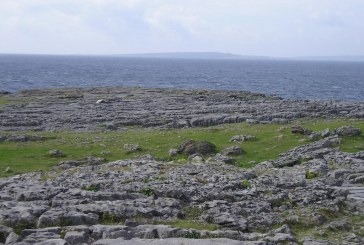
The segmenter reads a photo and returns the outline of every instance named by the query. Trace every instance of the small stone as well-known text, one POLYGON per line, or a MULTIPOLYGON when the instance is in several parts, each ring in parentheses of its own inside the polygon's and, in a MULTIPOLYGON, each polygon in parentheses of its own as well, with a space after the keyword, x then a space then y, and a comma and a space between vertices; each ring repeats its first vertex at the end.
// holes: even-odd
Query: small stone
POLYGON ((280 233, 291 234, 291 230, 288 225, 284 224, 284 225, 274 230, 276 231, 273 232, 277 233, 280 233))
POLYGON ((50 150, 48 153, 50 156, 55 157, 64 157, 65 155, 62 151, 57 149, 52 149, 54 150, 50 150))
POLYGON ((112 123, 108 123, 110 124, 106 124, 105 127, 106 129, 111 130, 117 130, 118 128, 118 126, 112 123))
POLYGON ((364 175, 362 175, 358 177, 351 181, 353 183, 360 184, 364 183, 364 175))
POLYGON ((96 104, 104 103, 107 102, 103 99, 100 99, 96 101, 96 104))
POLYGON ((178 150, 176 149, 171 149, 168 151, 168 155, 171 156, 176 156, 178 154, 178 150))
POLYGON ((331 134, 330 130, 327 128, 319 132, 321 135, 321 137, 325 137, 323 138, 330 136, 331 134))
POLYGON ((5 243, 6 244, 13 244, 17 242, 18 240, 19 242, 20 236, 13 232, 11 232, 7 237, 5 243))
POLYGON ((350 230, 350 227, 347 220, 345 219, 340 220, 334 221, 326 225, 325 228, 332 231, 339 231, 350 230))
POLYGON ((67 232, 64 238, 68 243, 73 244, 80 244, 85 243, 87 242, 85 232, 70 231, 68 232, 67 232))
POLYGON ((105 156, 109 156, 113 154, 112 153, 111 151, 103 151, 102 150, 101 155, 105 156))
POLYGON ((254 119, 246 119, 246 122, 249 124, 257 124, 260 122, 254 119))
POLYGON ((123 147, 126 152, 130 153, 135 152, 143 150, 142 149, 139 144, 125 144, 124 147, 123 147))
POLYGON ((221 162, 227 164, 233 164, 235 163, 235 159, 231 158, 221 154, 216 154, 212 160, 216 162, 221 162))
POLYGON ((315 141, 320 139, 321 138, 321 134, 316 132, 311 133, 308 137, 309 139, 315 141))
POLYGON ((188 157, 188 161, 195 163, 203 163, 204 161, 204 159, 202 155, 197 153, 195 154, 193 154, 188 157))
POLYGON ((292 126, 291 129, 291 133, 295 134, 310 135, 312 132, 313 131, 308 129, 301 127, 303 126, 297 125, 296 126, 292 126))
POLYGON ((361 130, 359 128, 355 128, 351 126, 344 126, 340 127, 336 129, 335 128, 335 133, 339 136, 357 136, 361 134, 361 130))
POLYGON ((255 136, 249 135, 237 135, 233 136, 230 140, 230 142, 242 142, 246 141, 255 140, 256 138, 255 136))
POLYGON ((222 154, 228 156, 233 155, 237 156, 238 155, 242 155, 243 153, 243 149, 239 146, 232 146, 227 148, 226 147, 223 151, 222 149, 222 154))
POLYGON ((132 227, 136 227, 140 224, 138 222, 128 219, 126 219, 124 223, 125 226, 132 227))
POLYGON ((66 240, 62 239, 48 239, 50 240, 48 240, 43 241, 35 244, 39 245, 69 245, 69 244, 66 240))

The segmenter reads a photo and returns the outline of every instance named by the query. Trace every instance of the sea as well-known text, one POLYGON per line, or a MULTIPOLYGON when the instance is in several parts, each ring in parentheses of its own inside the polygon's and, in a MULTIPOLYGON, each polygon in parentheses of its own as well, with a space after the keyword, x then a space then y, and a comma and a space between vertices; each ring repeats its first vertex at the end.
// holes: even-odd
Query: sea
POLYGON ((248 91, 276 95, 289 99, 313 99, 359 101, 364 101, 364 62, 314 61, 282 60, 229 60, 187 59, 137 58, 129 58, 117 56, 61 56, 39 55, 0 55, 0 90, 12 92, 18 92, 22 90, 45 88, 82 87, 115 86, 134 87, 161 88, 196 89, 231 90, 248 91))

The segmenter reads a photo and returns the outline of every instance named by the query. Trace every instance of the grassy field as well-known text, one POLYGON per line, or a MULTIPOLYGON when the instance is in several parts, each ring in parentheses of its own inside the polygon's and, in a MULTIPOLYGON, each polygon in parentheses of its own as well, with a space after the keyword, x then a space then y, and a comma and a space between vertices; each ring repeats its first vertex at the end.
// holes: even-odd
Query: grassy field
MULTIPOLYGON (((178 129, 162 130, 138 128, 131 128, 126 131, 120 132, 107 131, 93 132, 2 132, 0 135, 12 134, 35 135, 48 138, 44 141, 30 142, 0 142, 0 176, 2 177, 31 171, 48 170, 62 160, 82 159, 88 156, 103 157, 109 161, 132 158, 148 154, 167 160, 184 161, 188 156, 181 155, 172 158, 167 155, 170 148, 175 148, 186 139, 205 140, 215 143, 218 151, 230 146, 239 145, 244 149, 245 155, 236 158, 237 164, 242 167, 252 167, 258 162, 270 159, 276 159, 279 154, 292 148, 309 142, 307 136, 291 134, 290 126, 298 124, 315 131, 322 130, 328 128, 332 130, 343 125, 350 125, 361 128, 364 132, 364 121, 354 120, 325 120, 321 119, 313 121, 297 121, 291 124, 279 125, 275 124, 261 125, 249 125, 245 123, 224 125, 206 128, 178 129), (240 143, 228 142, 232 135, 248 134, 256 136, 256 140, 240 143), (129 154, 123 150, 123 144, 141 144, 142 151, 129 154), (47 152, 53 149, 59 149, 67 155, 63 157, 51 157, 47 152)), ((364 150, 364 135, 356 137, 343 138, 341 150, 348 152, 354 152, 364 150)))
POLYGON ((0 105, 8 104, 9 102, 7 100, 1 99, 0 100, 0 105))

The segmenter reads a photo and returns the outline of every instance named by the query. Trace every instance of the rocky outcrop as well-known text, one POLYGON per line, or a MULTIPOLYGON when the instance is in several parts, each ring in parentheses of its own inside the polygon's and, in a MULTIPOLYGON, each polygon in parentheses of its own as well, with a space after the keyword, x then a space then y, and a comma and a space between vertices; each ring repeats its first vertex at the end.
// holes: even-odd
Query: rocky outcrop
POLYGON ((0 95, 7 103, 0 105, 0 112, 1 116, 0 131, 39 130, 48 131, 69 129, 81 131, 98 130, 122 130, 127 126, 158 127, 203 127, 221 124, 247 122, 252 124, 259 123, 286 123, 298 118, 335 118, 339 117, 352 118, 364 118, 364 103, 360 102, 297 100, 285 100, 279 97, 247 92, 231 91, 217 91, 129 88, 117 87, 113 88, 78 88, 38 90, 29 90, 18 93, 0 95))
MULTIPOLYGON (((364 177, 364 152, 352 153, 339 152, 335 147, 341 140, 336 136, 331 136, 321 140, 293 149, 282 155, 280 159, 259 164, 251 170, 246 170, 227 164, 218 157, 214 157, 205 162, 196 162, 185 164, 155 161, 151 156, 133 160, 118 161, 105 164, 64 168, 56 167, 53 171, 45 173, 31 173, 0 179, 0 218, 2 225, 0 231, 0 242, 27 244, 35 243, 44 244, 117 244, 121 241, 127 240, 126 244, 142 244, 148 241, 142 239, 162 239, 155 242, 172 244, 185 238, 203 239, 200 244, 223 241, 230 245, 244 240, 244 244, 271 244, 320 242, 309 237, 299 240, 294 234, 304 228, 316 227, 310 232, 329 236, 335 231, 335 237, 340 237, 340 243, 360 244, 364 242, 361 231, 360 212, 364 212, 364 189, 362 185, 364 177), (177 224, 191 225, 197 224, 196 228, 181 228, 177 224), (299 157, 299 161, 292 164, 288 159, 299 157)), ((193 244, 194 240, 188 240, 193 244)))
MULTIPOLYGON (((243 149, 238 146, 229 147, 216 154, 216 146, 206 141, 187 140, 177 149, 171 149, 168 155, 188 154, 188 163, 159 161, 149 156, 137 159, 104 163, 105 159, 92 157, 75 161, 61 161, 52 171, 30 173, 0 179, 0 244, 144 244, 148 243, 171 244, 363 244, 364 180, 364 152, 346 153, 339 150, 341 138, 359 135, 361 130, 351 127, 341 127, 332 132, 327 129, 316 133, 301 127, 292 128, 292 133, 304 134, 314 142, 298 147, 280 155, 278 159, 259 163, 251 170, 238 168, 230 156, 244 154, 243 149)), ((62 89, 23 91, 17 94, 1 94, 8 101, 0 106, 0 131, 37 130, 123 130, 123 126, 164 127, 198 127, 229 123, 246 122, 250 124, 265 123, 285 123, 298 118, 326 118, 341 117, 364 118, 364 103, 328 101, 288 101, 277 97, 245 92, 219 91, 193 91, 158 89, 124 88, 98 88, 94 89, 62 89)), ((43 140, 29 135, 15 135, 5 134, 0 140, 20 142, 43 140)), ((230 139, 244 146, 244 141, 255 139, 242 133, 230 139)), ((139 145, 128 144, 122 150, 129 152, 141 149, 139 145)), ((62 157, 62 152, 56 150, 49 153, 54 157, 62 157)), ((103 155, 109 154, 106 148, 103 155)))

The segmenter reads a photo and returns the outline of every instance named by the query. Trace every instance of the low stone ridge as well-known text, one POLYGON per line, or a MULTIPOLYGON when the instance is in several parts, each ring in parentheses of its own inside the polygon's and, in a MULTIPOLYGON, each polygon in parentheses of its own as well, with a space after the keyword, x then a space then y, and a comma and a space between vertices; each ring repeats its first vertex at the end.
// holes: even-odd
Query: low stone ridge
POLYGON ((45 139, 47 138, 33 135, 3 135, 5 136, 0 136, 0 142, 25 142, 36 141, 40 141, 47 140, 45 139))
POLYGON ((282 155, 278 160, 260 163, 250 170, 239 168, 233 165, 225 164, 219 157, 211 158, 205 162, 193 162, 185 164, 158 161, 148 156, 137 159, 111 162, 106 164, 71 167, 64 170, 60 167, 46 173, 31 173, 0 179, 0 243, 15 244, 144 244, 148 243, 163 244, 222 244, 336 244, 363 244, 364 204, 364 152, 352 153, 340 152, 335 146, 341 142, 339 136, 330 136, 315 142, 295 148, 282 155), (335 235, 337 243, 308 236, 298 237, 296 233, 306 229, 312 229, 310 232, 323 238, 335 235))
POLYGON ((286 100, 279 97, 247 92, 227 91, 185 90, 110 87, 100 88, 50 89, 46 90, 26 90, 19 93, 1 95, 7 103, 0 105, 1 112, 0 131, 35 130, 49 131, 70 129, 79 131, 102 130, 122 130, 126 126, 159 127, 175 128, 209 126, 221 124, 247 122, 252 124, 257 123, 286 123, 295 119, 304 118, 335 118, 339 117, 358 118, 364 118, 364 102, 297 100, 286 100))

